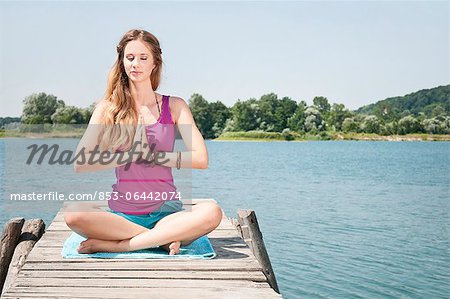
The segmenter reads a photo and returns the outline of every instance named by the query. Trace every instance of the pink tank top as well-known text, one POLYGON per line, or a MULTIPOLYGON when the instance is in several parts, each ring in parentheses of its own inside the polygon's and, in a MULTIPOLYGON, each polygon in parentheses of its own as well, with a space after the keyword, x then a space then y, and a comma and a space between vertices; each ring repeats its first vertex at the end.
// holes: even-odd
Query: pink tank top
MULTIPOLYGON (((109 208, 116 211, 128 214, 147 214, 152 212, 159 208, 165 201, 172 200, 179 200, 175 198, 177 191, 173 178, 171 167, 160 165, 149 166, 142 163, 133 162, 126 171, 124 165, 116 167, 115 171, 117 182, 112 187, 114 193, 108 201, 109 208)), ((171 116, 169 104, 169 96, 163 95, 162 101, 161 114, 156 123, 145 127, 149 145, 155 145, 154 151, 173 152, 176 133, 174 123, 171 116)))

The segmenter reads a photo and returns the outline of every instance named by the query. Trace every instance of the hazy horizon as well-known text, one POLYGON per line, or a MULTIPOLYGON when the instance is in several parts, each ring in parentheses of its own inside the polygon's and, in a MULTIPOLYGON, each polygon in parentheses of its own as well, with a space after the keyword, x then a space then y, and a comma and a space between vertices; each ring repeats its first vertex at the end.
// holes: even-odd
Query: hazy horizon
POLYGON ((330 103, 341 103, 351 110, 388 98, 449 84, 449 3, 417 1, 405 2, 155 2, 9 2, 1 1, 0 6, 1 25, 0 30, 0 99, 2 107, 0 116, 21 116, 23 99, 33 93, 45 92, 56 96, 68 105, 86 107, 101 98, 105 92, 107 75, 115 60, 115 48, 122 35, 131 28, 145 29, 155 34, 161 43, 164 63, 162 80, 158 92, 183 98, 187 101, 193 93, 200 93, 208 102, 219 101, 230 107, 239 99, 258 98, 273 91, 280 98, 287 96, 296 101, 305 101, 310 105, 315 96, 326 96, 330 103))

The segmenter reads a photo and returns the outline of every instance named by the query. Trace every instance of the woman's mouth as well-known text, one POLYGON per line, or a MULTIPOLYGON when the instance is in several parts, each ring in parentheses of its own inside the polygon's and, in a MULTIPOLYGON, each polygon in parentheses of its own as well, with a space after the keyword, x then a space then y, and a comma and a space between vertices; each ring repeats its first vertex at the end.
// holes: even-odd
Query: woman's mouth
POLYGON ((131 74, 135 76, 140 74, 141 72, 132 71, 131 74))

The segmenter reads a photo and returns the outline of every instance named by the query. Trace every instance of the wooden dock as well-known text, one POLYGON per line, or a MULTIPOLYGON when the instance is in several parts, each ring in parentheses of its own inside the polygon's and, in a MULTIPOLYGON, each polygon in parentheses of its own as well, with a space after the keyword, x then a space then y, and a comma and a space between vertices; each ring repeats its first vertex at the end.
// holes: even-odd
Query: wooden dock
MULTIPOLYGON (((61 209, 46 231, 30 252, 25 263, 10 287, 3 291, 1 298, 7 299, 16 298, 177 298, 282 298, 271 288, 260 264, 237 230, 231 219, 224 216, 220 225, 208 236, 217 254, 216 258, 208 260, 152 259, 63 259, 61 253, 64 241, 72 232, 65 223, 61 209)), ((194 200, 192 204, 202 200, 194 200)))

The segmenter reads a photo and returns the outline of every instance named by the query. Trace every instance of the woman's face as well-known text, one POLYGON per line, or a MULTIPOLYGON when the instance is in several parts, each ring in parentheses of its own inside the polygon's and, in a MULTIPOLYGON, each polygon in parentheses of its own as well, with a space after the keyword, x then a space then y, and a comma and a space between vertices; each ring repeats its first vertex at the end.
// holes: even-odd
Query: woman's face
POLYGON ((140 40, 135 40, 128 42, 124 50, 124 57, 123 61, 125 70, 128 78, 134 82, 138 82, 148 80, 150 79, 150 75, 154 67, 155 67, 153 57, 148 47, 145 43, 140 40))

